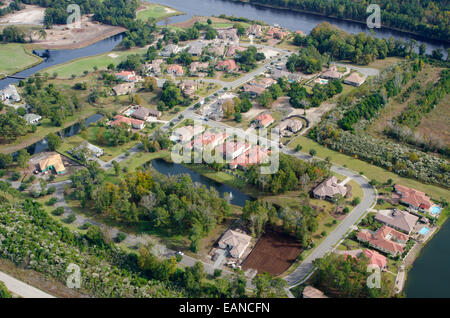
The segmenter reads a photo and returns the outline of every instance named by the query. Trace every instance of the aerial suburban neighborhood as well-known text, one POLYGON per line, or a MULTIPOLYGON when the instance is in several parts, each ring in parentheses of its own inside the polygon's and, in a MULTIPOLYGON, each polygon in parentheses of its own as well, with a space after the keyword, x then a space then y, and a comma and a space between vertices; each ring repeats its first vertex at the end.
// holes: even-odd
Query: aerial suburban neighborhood
POLYGON ((225 0, 163 1, 78 0, 82 15, 78 26, 66 25, 66 1, 0 0, 0 298, 258 298, 298 298, 299 304, 313 298, 450 298, 448 231, 450 170, 448 20, 448 4, 437 1, 413 2, 410 7, 401 0, 388 7, 382 0, 382 28, 366 28, 365 6, 359 1, 293 1, 228 1, 225 13, 217 11, 225 0), (72 280, 77 271, 82 276, 72 280))

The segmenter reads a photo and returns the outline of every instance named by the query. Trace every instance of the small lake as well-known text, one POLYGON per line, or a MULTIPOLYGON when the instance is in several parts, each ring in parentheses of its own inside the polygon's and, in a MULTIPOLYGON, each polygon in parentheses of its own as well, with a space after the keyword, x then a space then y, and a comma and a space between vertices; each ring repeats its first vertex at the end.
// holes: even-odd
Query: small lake
MULTIPOLYGON (((55 50, 34 50, 33 53, 43 58, 43 62, 23 71, 14 74, 14 76, 26 78, 46 68, 71 61, 80 58, 88 56, 92 56, 108 52, 112 50, 123 40, 123 34, 118 34, 82 48, 77 49, 55 50)), ((0 90, 10 84, 17 83, 20 79, 6 78, 0 80, 0 90)))
POLYGON ((166 175, 171 175, 188 174, 191 178, 193 182, 197 182, 202 184, 209 188, 210 187, 215 188, 219 193, 223 197, 225 193, 232 193, 232 198, 230 203, 241 207, 245 206, 247 200, 253 201, 254 199, 237 189, 233 187, 217 182, 198 173, 180 164, 172 163, 166 161, 162 159, 155 159, 151 162, 153 168, 160 173, 166 175))
MULTIPOLYGON (((45 138, 27 147, 26 148, 27 152, 31 155, 37 154, 41 152, 48 151, 48 146, 47 139, 45 138)), ((81 129, 81 124, 77 123, 60 131, 58 134, 63 137, 67 138, 79 133, 81 129)), ((94 114, 86 119, 84 123, 86 127, 98 121, 104 117, 103 115, 99 114, 94 114)), ((12 154, 14 156, 18 153, 16 152, 12 154)))
POLYGON ((408 273, 405 289, 406 296, 409 298, 450 298, 450 223, 448 220, 438 232, 427 244, 421 251, 421 253, 413 264, 411 269, 408 273))

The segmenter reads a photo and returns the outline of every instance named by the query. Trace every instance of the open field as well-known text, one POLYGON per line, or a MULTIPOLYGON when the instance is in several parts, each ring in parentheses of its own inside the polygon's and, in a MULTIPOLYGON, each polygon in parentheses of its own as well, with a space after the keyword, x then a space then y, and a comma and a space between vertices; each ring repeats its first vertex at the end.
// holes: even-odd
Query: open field
POLYGON ((425 114, 420 124, 417 129, 420 134, 428 137, 441 140, 446 147, 450 147, 450 101, 448 97, 447 98, 443 98, 433 111, 427 114, 425 114))
POLYGON ((244 270, 251 269, 257 269, 260 274, 266 272, 274 275, 278 275, 286 271, 300 253, 302 251, 300 242, 289 236, 276 232, 265 232, 259 240, 254 248, 244 262, 243 267, 244 270))
POLYGON ((325 159, 326 157, 330 157, 332 162, 346 167, 352 169, 357 172, 363 172, 366 177, 370 179, 374 179, 380 182, 385 182, 389 179, 392 179, 394 183, 399 183, 403 185, 417 189, 426 193, 434 199, 447 198, 450 196, 449 191, 441 187, 429 184, 423 184, 416 180, 401 177, 396 174, 382 168, 370 164, 364 161, 331 150, 304 136, 299 136, 292 141, 289 145, 289 147, 295 149, 297 144, 301 144, 304 152, 308 152, 311 149, 315 149, 317 152, 316 156, 325 159))
POLYGON ((137 19, 145 21, 149 19, 150 18, 154 19, 157 21, 173 16, 179 15, 183 13, 176 10, 162 5, 156 4, 151 4, 145 3, 136 11, 136 15, 137 19))
POLYGON ((45 8, 35 5, 25 5, 25 8, 19 11, 14 12, 6 15, 0 18, 0 24, 29 25, 42 25, 44 21, 44 16, 45 8))
POLYGON ((140 48, 123 51, 115 51, 102 54, 94 56, 77 59, 66 63, 45 69, 43 72, 47 72, 50 74, 57 73, 59 78, 63 79, 66 78, 70 78, 72 74, 77 76, 81 76, 85 70, 92 72, 95 65, 99 70, 105 70, 110 63, 116 65, 127 58, 128 55, 137 54, 141 54, 146 51, 144 48, 140 48))
POLYGON ((0 44, 0 78, 18 72, 41 62, 43 60, 37 56, 36 56, 31 53, 27 52, 25 44, 10 43, 6 44, 0 44))

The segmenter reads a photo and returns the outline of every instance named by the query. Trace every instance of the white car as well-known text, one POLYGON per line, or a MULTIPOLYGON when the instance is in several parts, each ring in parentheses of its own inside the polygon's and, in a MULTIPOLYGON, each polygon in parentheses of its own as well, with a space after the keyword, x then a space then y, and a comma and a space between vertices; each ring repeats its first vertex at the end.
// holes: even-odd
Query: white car
POLYGON ((184 253, 181 251, 177 251, 176 253, 177 255, 184 256, 184 253))

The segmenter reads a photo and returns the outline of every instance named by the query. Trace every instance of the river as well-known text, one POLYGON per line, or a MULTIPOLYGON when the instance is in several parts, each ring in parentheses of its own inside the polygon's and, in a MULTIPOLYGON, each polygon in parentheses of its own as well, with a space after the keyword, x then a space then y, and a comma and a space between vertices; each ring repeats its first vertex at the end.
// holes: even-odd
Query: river
MULTIPOLYGON (((46 68, 68 62, 83 57, 96 55, 108 52, 112 50, 123 40, 123 34, 118 34, 82 48, 76 49, 54 50, 37 50, 33 51, 35 54, 43 57, 43 62, 25 70, 14 74, 14 76, 26 78, 46 68)), ((0 80, 0 90, 10 84, 18 82, 20 79, 6 78, 0 80)))
POLYGON ((243 207, 247 200, 254 200, 254 199, 235 188, 215 181, 200 174, 180 164, 172 163, 166 161, 161 159, 156 159, 151 162, 154 169, 160 173, 166 175, 171 175, 188 174, 194 182, 197 182, 209 187, 215 188, 219 193, 223 197, 225 193, 232 193, 232 197, 230 203, 238 206, 243 207))
MULTIPOLYGON (((387 38, 391 37, 404 40, 411 39, 415 39, 419 46, 421 42, 426 44, 428 53, 435 49, 440 48, 445 51, 449 46, 443 42, 428 39, 403 32, 381 28, 379 29, 369 29, 365 24, 324 17, 312 14, 280 9, 263 7, 247 3, 237 2, 229 0, 157 0, 146 2, 159 3, 165 5, 186 13, 185 15, 175 16, 168 19, 169 23, 182 22, 194 16, 217 16, 221 14, 238 17, 243 17, 255 20, 259 20, 271 24, 277 24, 293 31, 300 30, 307 34, 316 26, 323 22, 328 22, 337 26, 341 29, 353 34, 362 32, 369 33, 378 38, 387 38)), ((161 21, 160 24, 166 23, 161 21)))

